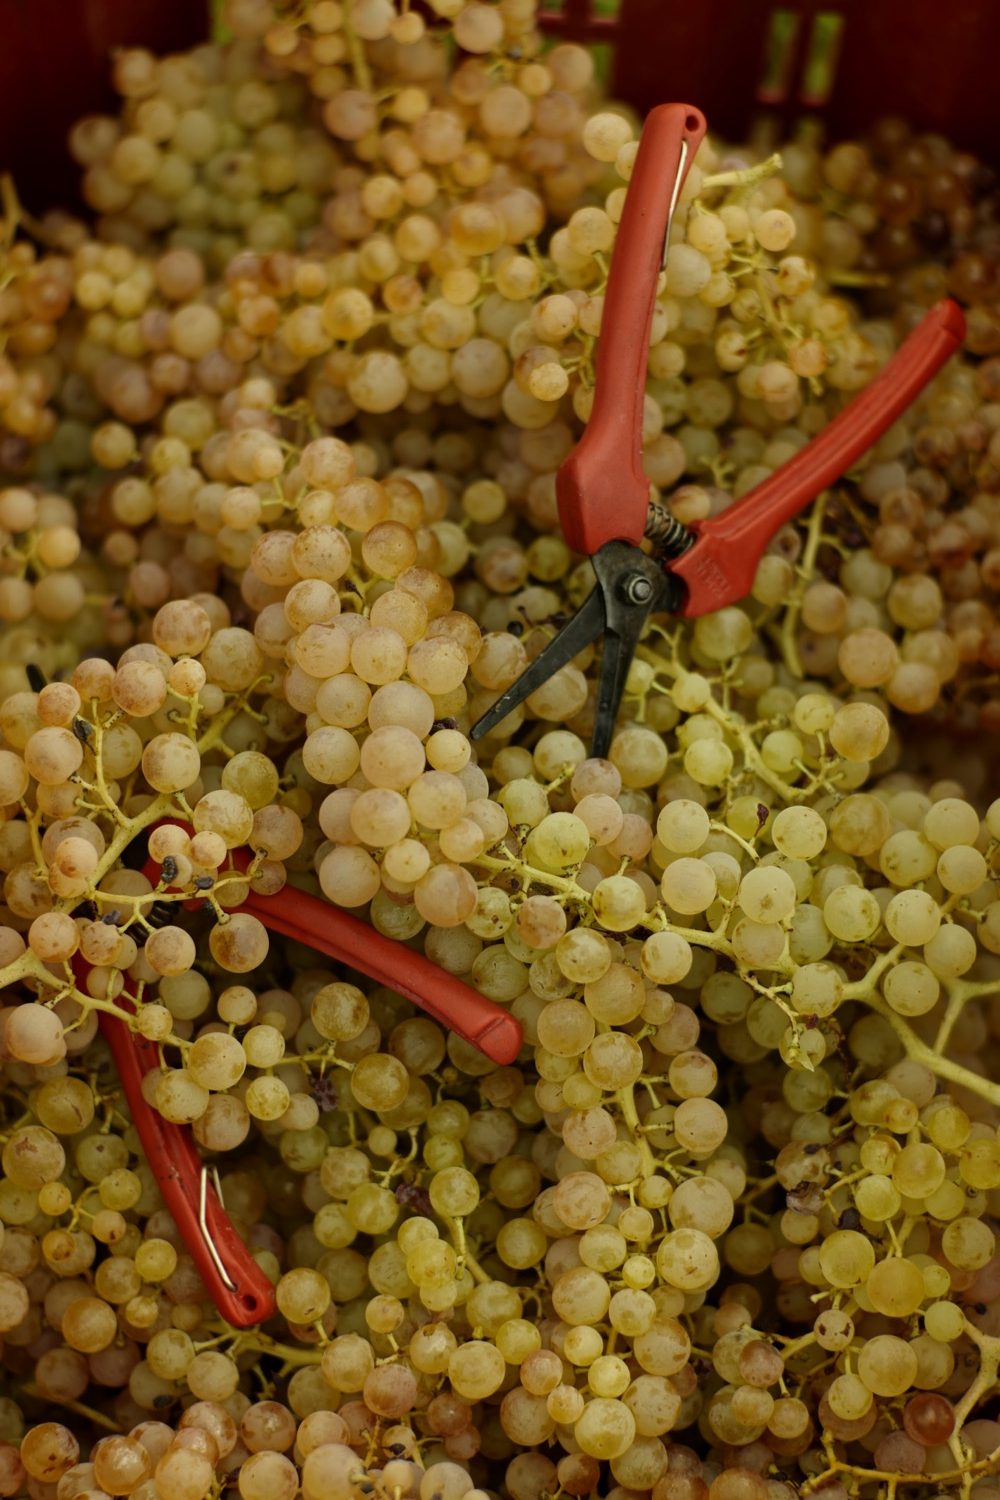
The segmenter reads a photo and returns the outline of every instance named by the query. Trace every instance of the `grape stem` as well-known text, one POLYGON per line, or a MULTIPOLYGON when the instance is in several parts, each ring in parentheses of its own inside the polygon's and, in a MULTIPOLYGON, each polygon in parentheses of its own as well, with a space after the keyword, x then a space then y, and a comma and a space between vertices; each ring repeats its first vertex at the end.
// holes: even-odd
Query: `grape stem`
POLYGON ((524 861, 512 856, 504 859, 484 854, 479 856, 475 861, 477 865, 499 872, 513 872, 517 874, 525 889, 533 884, 543 884, 563 893, 566 899, 572 899, 586 903, 589 899, 588 894, 573 878, 538 869, 524 861))
POLYGON ((119 825, 125 827, 129 826, 129 821, 119 805, 112 796, 107 785, 103 763, 103 736, 104 728, 99 713, 95 713, 93 724, 94 744, 93 753, 96 781, 96 788, 105 807, 119 825))
POLYGON ((948 995, 948 1003, 939 1025, 933 1046, 935 1052, 943 1052, 948 1043, 953 1029, 963 1008, 969 1000, 997 993, 1000 988, 1000 978, 979 982, 968 981, 960 978, 944 982, 948 995))
MULTIPOLYGON (((847 1463, 837 1457, 832 1438, 825 1436, 823 1441, 828 1467, 820 1473, 813 1475, 803 1483, 801 1491, 803 1496, 813 1493, 838 1473, 848 1474, 864 1482, 883 1482, 886 1486, 882 1500, 894 1500, 898 1484, 926 1484, 928 1477, 926 1473, 894 1473, 847 1463)), ((985 1457, 968 1464, 962 1462, 961 1448, 956 1458, 956 1468, 950 1471, 934 1471, 934 1481, 938 1484, 957 1480, 967 1485, 975 1475, 992 1473, 1000 1453, 999 1447, 985 1457)))
POLYGON ((22 797, 19 805, 23 810, 28 828, 33 853, 38 869, 45 869, 45 863, 38 828, 40 813, 37 808, 31 808, 22 797))
MULTIPOLYGON (((231 1356, 235 1358, 239 1354, 248 1351, 281 1359, 285 1365, 298 1367, 321 1364, 323 1354, 322 1349, 317 1347, 301 1347, 273 1339, 255 1328, 241 1333, 231 1330, 234 1336, 229 1350, 231 1356)), ((225 1336, 218 1341, 225 1342, 225 1336)))
POLYGON ((780 153, 775 152, 761 162, 749 167, 732 169, 709 175, 703 179, 700 190, 702 195, 716 189, 736 189, 744 195, 765 180, 781 170, 783 163, 780 153))
POLYGON ((955 1405, 954 1416, 955 1427, 949 1442, 949 1447, 959 1466, 964 1459, 960 1438, 962 1427, 980 1399, 997 1386, 1000 1363, 1000 1338, 984 1333, 966 1317, 964 1331, 980 1351, 980 1367, 975 1379, 955 1405))
POLYGON ((1000 1083, 994 1082, 940 1054, 931 1046, 924 1042, 878 995, 870 994, 861 997, 869 1007, 886 1020, 904 1047, 907 1055, 936 1075, 969 1090, 990 1102, 995 1107, 1000 1108, 1000 1083))
POLYGON ((345 7, 342 24, 357 88, 366 94, 371 94, 373 90, 371 74, 364 47, 353 26, 349 8, 345 7))
POLYGON ((48 1392, 43 1393, 34 1385, 26 1384, 21 1387, 21 1391, 24 1395, 43 1402, 53 1404, 84 1418, 110 1433, 117 1434, 122 1431, 122 1426, 106 1414, 90 1406, 78 1401, 58 1397, 48 1392))
POLYGON ((629 1084, 616 1092, 616 1098, 624 1120, 635 1143, 639 1150, 642 1163, 641 1174, 644 1180, 655 1174, 656 1164, 651 1148, 642 1131, 636 1104, 633 1085, 629 1084))
MULTIPOLYGON (((793 786, 768 767, 755 744, 749 728, 742 717, 734 714, 710 695, 700 710, 714 719, 729 737, 737 740, 744 759, 744 766, 788 803, 804 801, 820 789, 832 785, 828 773, 813 774, 803 786, 793 786)), ((675 679, 684 675, 684 668, 649 646, 639 646, 636 656, 649 664, 658 672, 675 679)))
POLYGON ((463 1222, 460 1217, 453 1217, 442 1213, 438 1215, 447 1227, 458 1258, 459 1269, 465 1266, 478 1284, 486 1284, 493 1279, 484 1270, 468 1247, 463 1222))
POLYGON ((807 525, 805 545, 801 561, 796 571, 797 576, 784 615, 780 631, 780 644, 786 667, 794 677, 801 679, 804 675, 796 639, 804 593, 814 573, 817 554, 822 541, 822 529, 830 492, 823 492, 815 501, 810 512, 807 525))

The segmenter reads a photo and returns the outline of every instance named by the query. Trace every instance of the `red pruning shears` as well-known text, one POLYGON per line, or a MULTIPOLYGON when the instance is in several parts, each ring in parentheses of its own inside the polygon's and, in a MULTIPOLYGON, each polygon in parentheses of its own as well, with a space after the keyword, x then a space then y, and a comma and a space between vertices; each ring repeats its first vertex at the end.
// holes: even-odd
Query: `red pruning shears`
MULTIPOLYGON (((672 610, 693 618, 740 599, 749 591, 758 562, 770 538, 876 440, 956 349, 965 330, 961 311, 950 301, 937 305, 869 387, 783 468, 722 514, 688 529, 656 509, 650 523, 649 486, 641 464, 641 424, 649 330, 670 222, 685 176, 706 129, 704 117, 691 106, 672 104, 653 110, 644 129, 623 213, 606 292, 592 415, 584 436, 557 475, 557 496, 564 533, 569 544, 592 557, 598 583, 580 610, 472 729, 474 738, 487 733, 538 686, 600 636, 604 637, 593 754, 606 754, 634 648, 651 613, 672 610), (647 534, 655 544, 652 556, 640 547, 647 534)), ((112 1051, 138 1133, 164 1197, 212 1298, 227 1322, 243 1328, 263 1321, 275 1311, 274 1289, 226 1216, 216 1173, 202 1161, 188 1128, 165 1121, 143 1098, 142 1079, 160 1064, 159 1048, 104 1012, 100 1024, 112 1051)), ((250 891, 240 910, 255 914, 265 926, 376 979, 402 994, 499 1063, 513 1062, 523 1035, 517 1019, 423 957, 315 896, 290 888, 267 896, 250 891)), ((170 885, 154 860, 144 868, 155 889, 170 885)), ((237 850, 231 867, 246 871, 251 855, 237 850)), ((73 965, 80 984, 91 967, 78 955, 73 965)))
MULTIPOLYGON (((147 1074, 162 1066, 159 1044, 132 1030, 126 1022, 102 1011, 99 1017, 100 1028, 112 1054, 127 1103, 146 1158, 170 1214, 213 1302, 227 1323, 242 1328, 257 1325, 273 1315, 276 1306, 274 1287, 241 1238, 225 1210, 217 1169, 202 1160, 189 1127, 167 1121, 145 1098, 142 1085, 147 1074)), ((78 951, 72 961, 76 984, 82 988, 92 967, 78 951)), ((134 1008, 136 983, 126 976, 124 990, 117 1002, 124 1010, 134 1008)))
POLYGON ((585 433, 556 475, 557 500, 564 536, 571 547, 591 557, 597 584, 580 609, 472 728, 473 739, 486 735, 544 682, 598 638, 603 639, 592 755, 606 756, 634 651, 651 614, 670 611, 692 619, 738 601, 750 591, 758 564, 770 540, 879 438, 961 344, 964 318, 957 304, 947 299, 935 306, 868 387, 785 465, 721 514, 686 527, 658 506, 650 507, 650 484, 642 467, 641 440, 649 334, 672 218, 686 176, 707 127, 703 114, 687 104, 665 104, 651 111, 644 126, 612 256, 597 350, 594 402, 585 433), (644 538, 652 541, 652 552, 641 549, 644 538))
MULTIPOLYGON (((225 1211, 217 1171, 202 1160, 188 1127, 167 1121, 146 1100, 142 1087, 145 1074, 161 1066, 160 1046, 133 1031, 126 1022, 102 1011, 99 1024, 110 1049, 145 1153, 169 1211, 215 1305, 227 1322, 240 1328, 256 1325, 275 1313, 274 1288, 241 1239, 225 1211)), ((311 894, 288 886, 274 894, 262 895, 252 890, 236 910, 254 915, 268 928, 366 975, 404 996, 500 1065, 513 1062, 521 1047, 522 1026, 511 1014, 417 952, 385 937, 356 917, 311 894)), ((150 900, 170 885, 157 861, 149 858, 142 870, 154 887, 150 900)), ((231 853, 231 870, 247 871, 253 855, 241 848, 231 853)), ((72 961, 77 983, 83 986, 91 966, 78 953, 72 961)), ((135 985, 126 979, 125 998, 135 998, 135 985)), ((192 898, 184 907, 198 909, 204 898, 192 898)))

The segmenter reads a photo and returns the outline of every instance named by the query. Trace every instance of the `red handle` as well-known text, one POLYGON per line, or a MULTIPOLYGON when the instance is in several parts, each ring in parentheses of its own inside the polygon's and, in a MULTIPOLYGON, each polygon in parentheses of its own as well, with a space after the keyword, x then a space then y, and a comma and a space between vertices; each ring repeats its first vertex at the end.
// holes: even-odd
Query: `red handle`
POLYGON ((274 896, 259 896, 252 892, 241 909, 255 914, 267 927, 351 967, 399 993, 496 1062, 506 1066, 517 1058, 523 1039, 522 1027, 514 1016, 418 952, 400 945, 350 914, 331 907, 326 901, 288 886, 274 896))
POLYGON ((687 552, 669 564, 670 571, 687 584, 687 599, 679 613, 692 619, 744 598, 750 591, 759 561, 773 535, 843 473, 893 423, 961 344, 966 327, 960 306, 947 298, 932 309, 870 384, 813 440, 775 473, 718 516, 693 524, 697 539, 687 552))
POLYGON ((702 112, 686 104, 672 103, 653 108, 644 125, 612 256, 597 350, 594 402, 586 431, 556 475, 556 493, 564 537, 572 549, 592 555, 606 542, 619 539, 638 543, 644 534, 649 500, 649 483, 641 463, 641 437, 650 329, 667 234, 676 200, 707 127, 702 112))
MULTIPOLYGON (((237 1327, 253 1327, 273 1315, 276 1306, 274 1288, 237 1233, 210 1180, 206 1185, 204 1197, 204 1232, 200 1220, 203 1163, 188 1128, 167 1121, 143 1098, 142 1077, 160 1064, 158 1045, 144 1038, 106 1012, 99 1013, 100 1027, 111 1051, 147 1161, 157 1181, 167 1207, 215 1305, 227 1322, 237 1327), (230 1288, 217 1264, 212 1247, 234 1285, 230 1288)), ((72 959, 76 982, 82 989, 92 966, 78 954, 72 959)), ((134 985, 126 978, 125 995, 134 996, 134 985)))
MULTIPOLYGON (((524 1030, 514 1016, 422 955, 381 934, 356 917, 311 894, 288 885, 274 895, 260 895, 252 891, 238 909, 256 915, 265 927, 353 968, 396 991, 502 1066, 513 1062, 520 1051, 524 1030)), ((244 848, 232 853, 234 866, 245 871, 252 857, 244 848)), ((144 871, 155 885, 161 877, 159 864, 149 860, 144 871)))

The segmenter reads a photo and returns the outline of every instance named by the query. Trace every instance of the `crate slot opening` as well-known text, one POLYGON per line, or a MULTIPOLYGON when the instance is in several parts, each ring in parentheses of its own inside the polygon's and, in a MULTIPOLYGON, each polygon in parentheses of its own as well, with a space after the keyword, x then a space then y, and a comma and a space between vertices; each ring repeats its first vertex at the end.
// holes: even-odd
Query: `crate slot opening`
POLYGON ((833 91, 845 24, 845 16, 839 11, 819 11, 813 19, 803 71, 799 96, 804 105, 817 106, 826 103, 833 91))

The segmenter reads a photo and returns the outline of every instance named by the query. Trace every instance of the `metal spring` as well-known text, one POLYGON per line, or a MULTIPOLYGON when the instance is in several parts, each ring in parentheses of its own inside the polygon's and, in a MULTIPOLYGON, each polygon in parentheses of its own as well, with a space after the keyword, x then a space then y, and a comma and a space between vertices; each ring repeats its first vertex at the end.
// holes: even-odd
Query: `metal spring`
POLYGON ((694 534, 664 507, 656 502, 650 502, 644 532, 645 537, 653 543, 656 555, 667 558, 677 558, 687 551, 694 541, 694 534))

